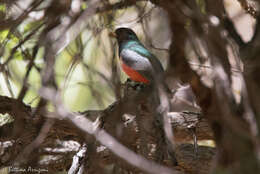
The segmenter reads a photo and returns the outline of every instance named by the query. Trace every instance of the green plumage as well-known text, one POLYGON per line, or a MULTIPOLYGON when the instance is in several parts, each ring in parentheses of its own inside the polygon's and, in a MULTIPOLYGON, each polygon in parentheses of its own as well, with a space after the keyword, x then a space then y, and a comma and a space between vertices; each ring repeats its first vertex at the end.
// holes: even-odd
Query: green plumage
POLYGON ((119 54, 122 60, 126 65, 139 72, 142 76, 146 77, 149 81, 153 81, 156 74, 159 78, 162 78, 163 74, 164 73, 163 68, 159 60, 147 49, 144 46, 139 40, 135 33, 130 29, 128 28, 120 28, 116 30, 116 33, 119 46, 119 54))

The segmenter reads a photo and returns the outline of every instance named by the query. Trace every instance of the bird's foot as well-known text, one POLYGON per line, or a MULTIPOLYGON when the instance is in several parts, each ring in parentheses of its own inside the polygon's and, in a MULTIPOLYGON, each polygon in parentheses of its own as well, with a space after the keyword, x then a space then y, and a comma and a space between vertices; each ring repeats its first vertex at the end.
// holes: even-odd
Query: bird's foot
POLYGON ((142 83, 138 82, 136 82, 128 78, 126 82, 127 86, 128 86, 135 90, 139 91, 145 88, 146 85, 142 83))

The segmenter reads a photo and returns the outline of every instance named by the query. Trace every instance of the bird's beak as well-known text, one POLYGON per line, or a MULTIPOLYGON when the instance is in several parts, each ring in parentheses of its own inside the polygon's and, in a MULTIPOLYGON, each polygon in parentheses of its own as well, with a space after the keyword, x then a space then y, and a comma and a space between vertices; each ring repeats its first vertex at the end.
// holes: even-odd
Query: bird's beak
POLYGON ((109 37, 111 37, 116 38, 117 36, 115 32, 109 32, 109 37))

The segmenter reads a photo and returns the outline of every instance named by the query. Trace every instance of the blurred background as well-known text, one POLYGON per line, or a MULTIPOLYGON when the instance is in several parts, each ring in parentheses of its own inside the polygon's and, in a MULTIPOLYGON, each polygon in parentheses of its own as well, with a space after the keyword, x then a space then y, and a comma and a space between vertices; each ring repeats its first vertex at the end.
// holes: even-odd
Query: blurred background
MULTIPOLYGON (((115 98, 114 90, 108 81, 113 81, 112 70, 113 55, 118 62, 116 42, 113 38, 108 37, 108 33, 121 26, 133 28, 137 33, 141 40, 149 46, 150 42, 154 42, 154 46, 166 49, 169 45, 170 40, 166 13, 147 2, 137 6, 117 11, 116 14, 105 14, 95 15, 80 34, 68 44, 66 48, 57 54, 55 68, 55 80, 61 90, 65 104, 73 111, 82 111, 90 109, 102 109, 113 102, 115 98), (143 27, 150 29, 146 31, 147 38, 143 31, 143 27)), ((5 68, 5 73, 0 74, 1 86, 0 91, 2 95, 13 97, 17 97, 21 89, 29 61, 28 55, 37 42, 41 28, 36 31, 34 35, 12 53, 14 46, 16 46, 37 27, 43 22, 46 11, 45 9, 51 1, 45 1, 34 11, 30 12, 28 16, 11 32, 11 28, 2 29, 0 33, 1 49, 1 62, 3 65, 12 54, 12 58, 5 68)), ((32 106, 36 106, 39 100, 38 91, 41 85, 41 81, 39 69, 43 67, 45 63, 44 54, 44 49, 40 47, 40 51, 37 54, 34 66, 28 77, 28 83, 29 89, 24 98, 24 102, 32 106)), ((33 2, 29 0, 25 0, 7 4, 0 4, 1 13, 11 19, 18 18, 30 5, 33 2)), ((64 21, 69 20, 67 16, 74 13, 79 13, 86 8, 86 2, 79 0, 73 0, 66 15, 62 16, 64 21)), ((158 55, 158 57, 166 64, 167 51, 151 50, 158 55)), ((126 80, 126 76, 116 67, 119 75, 122 82, 126 80)), ((56 37, 62 33, 59 30, 55 32, 56 37)))
MULTIPOLYGON (((160 60, 167 72, 169 68, 170 45, 175 45, 175 36, 171 32, 169 17, 166 11, 148 1, 142 1, 134 2, 134 5, 127 5, 128 1, 113 0, 100 2, 103 6, 97 7, 96 1, 76 0, 0 0, 0 96, 7 96, 22 101, 33 108, 39 105, 41 98, 39 94, 44 84, 45 71, 51 64, 47 63, 49 51, 48 44, 52 42, 53 59, 55 59, 54 70, 54 79, 49 79, 49 84, 56 87, 61 95, 64 103, 69 110, 75 112, 81 112, 89 110, 103 110, 117 100, 122 93, 121 88, 128 77, 120 69, 118 57, 118 47, 115 39, 109 37, 109 33, 120 27, 128 27, 134 30, 143 44, 160 60), (95 10, 85 14, 85 10, 92 6, 95 10), (116 11, 110 4, 118 4, 116 11), (120 2, 127 3, 124 7, 120 2)), ((214 73, 210 56, 206 46, 202 42, 204 38, 199 38, 199 35, 192 33, 194 37, 188 39, 185 44, 180 46, 184 48, 187 61, 191 68, 197 72, 204 85, 213 89, 214 85, 214 73)), ((246 44, 252 39, 255 28, 255 18, 243 10, 239 1, 234 0, 224 0, 223 2, 226 12, 239 35, 246 44)), ((241 103, 242 76, 244 65, 237 54, 239 48, 229 36, 226 30, 219 29, 222 37, 229 41, 226 48, 231 66, 231 88, 237 104, 241 103)), ((218 27, 221 22, 219 17, 206 13, 205 0, 195 0, 201 14, 205 14, 209 20, 207 24, 201 23, 203 29, 208 33, 209 24, 218 27)), ((215 147, 213 138, 209 141, 198 141, 199 145, 215 147)), ((8 116, 0 114, 0 127, 10 121, 8 116)), ((189 20, 185 21, 185 27, 189 28, 194 23, 192 16, 188 16, 189 20)), ((48 111, 54 111, 55 107, 48 102, 47 107, 48 111)), ((167 80, 170 85, 172 80, 180 78, 170 76, 167 80)), ((247 1, 251 5, 257 7, 254 1, 247 1)), ((194 142, 189 139, 189 143, 194 142)))
MULTIPOLYGON (((70 41, 63 50, 58 53, 56 57, 55 72, 55 80, 62 94, 65 104, 73 111, 82 111, 90 109, 103 109, 115 100, 115 93, 108 81, 113 82, 113 64, 114 58, 117 63, 116 68, 122 82, 126 81, 126 76, 121 71, 118 65, 117 45, 113 38, 108 37, 108 33, 119 27, 128 27, 133 29, 138 35, 140 39, 160 60, 167 69, 168 48, 171 41, 171 35, 168 22, 167 15, 161 8, 155 6, 149 2, 140 2, 135 6, 120 10, 95 15, 75 39, 70 41)), ((0 75, 1 86, 0 91, 1 95, 13 97, 17 97, 22 86, 30 58, 31 51, 37 41, 42 28, 38 26, 45 21, 48 15, 51 16, 46 9, 53 2, 50 0, 46 0, 39 5, 35 10, 30 11, 28 15, 18 24, 14 24, 8 27, 2 26, 0 32, 0 38, 1 46, 0 48, 1 64, 5 64, 7 60, 11 58, 2 71, 0 75), (33 32, 35 33, 20 46, 21 41, 33 32), (37 31, 32 30, 38 27, 37 31), (18 48, 14 49, 18 44, 18 48)), ((249 41, 253 34, 254 26, 254 20, 250 15, 245 13, 238 2, 233 0, 225 0, 225 7, 237 30, 245 42, 249 41)), ((44 52, 44 48, 41 47, 35 59, 34 65, 28 76, 28 84, 29 88, 23 100, 27 105, 36 106, 39 100, 37 92, 41 86, 40 69, 45 65, 44 52)), ((5 19, 10 22, 15 21, 22 13, 28 9, 33 1, 29 0, 19 0, 11 2, 0 3, 0 13, 2 16, 1 22, 5 19)), ((67 12, 60 16, 60 21, 65 23, 73 20, 72 16, 79 14, 87 7, 87 3, 82 0, 74 0, 70 1, 60 1, 67 12)), ((198 63, 187 45, 187 53, 191 52, 189 59, 194 68, 204 71, 210 71, 210 67, 203 67, 198 63)), ((62 29, 56 30, 53 37, 58 37, 63 33, 62 29)), ((233 88, 238 92, 240 87, 238 82, 233 88)))

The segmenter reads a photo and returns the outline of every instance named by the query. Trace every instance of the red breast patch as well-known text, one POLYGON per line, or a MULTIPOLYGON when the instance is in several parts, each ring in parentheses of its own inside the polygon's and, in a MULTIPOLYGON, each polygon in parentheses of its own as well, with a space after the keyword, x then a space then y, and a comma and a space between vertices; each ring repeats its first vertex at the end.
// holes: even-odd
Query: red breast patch
POLYGON ((149 82, 149 80, 144 77, 137 71, 128 66, 121 61, 121 65, 123 70, 133 81, 140 82, 148 84, 149 82))

